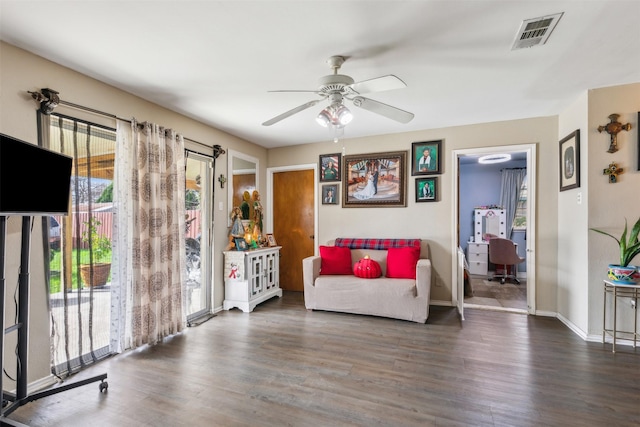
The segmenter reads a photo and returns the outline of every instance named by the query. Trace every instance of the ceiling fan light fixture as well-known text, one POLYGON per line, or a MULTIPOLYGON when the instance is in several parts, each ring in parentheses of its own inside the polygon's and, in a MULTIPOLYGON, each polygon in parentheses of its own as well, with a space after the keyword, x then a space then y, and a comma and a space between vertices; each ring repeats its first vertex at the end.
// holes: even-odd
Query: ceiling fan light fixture
POLYGON ((489 164, 500 163, 505 162, 511 160, 511 154, 491 154, 483 156, 482 156, 478 158, 478 163, 483 164, 489 164))
POLYGON ((339 124, 344 126, 345 125, 351 122, 353 118, 353 114, 351 112, 347 107, 343 105, 339 105, 335 111, 334 116, 336 120, 339 124))
POLYGON ((342 127, 351 122, 353 118, 353 115, 349 109, 342 104, 332 104, 321 111, 316 118, 316 121, 323 127, 342 127))
POLYGON ((323 127, 328 127, 331 123, 332 125, 332 115, 328 108, 325 108, 320 112, 316 118, 317 123, 323 127))

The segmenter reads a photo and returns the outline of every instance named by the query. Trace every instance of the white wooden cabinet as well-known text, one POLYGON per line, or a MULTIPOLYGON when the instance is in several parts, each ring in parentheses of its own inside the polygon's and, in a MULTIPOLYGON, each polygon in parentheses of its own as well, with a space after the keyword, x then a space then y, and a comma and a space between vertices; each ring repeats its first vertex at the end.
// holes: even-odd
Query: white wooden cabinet
POLYGON ((236 307, 245 312, 251 312, 257 304, 275 296, 282 297, 282 290, 279 286, 279 254, 280 246, 246 251, 224 251, 225 298, 223 304, 223 309, 227 310, 236 307))
POLYGON ((467 259, 469 266, 469 273, 476 275, 488 275, 488 242, 473 243, 475 242, 469 242, 467 248, 467 259))

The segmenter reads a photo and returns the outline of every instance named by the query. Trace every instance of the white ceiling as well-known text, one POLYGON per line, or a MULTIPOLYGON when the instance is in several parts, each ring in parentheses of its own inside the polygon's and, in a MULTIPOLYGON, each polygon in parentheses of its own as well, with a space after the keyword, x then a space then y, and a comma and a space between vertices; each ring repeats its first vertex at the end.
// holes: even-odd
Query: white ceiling
MULTIPOLYGON (((344 129, 346 138, 542 116, 557 115, 587 89, 640 82, 640 0, 578 0, 556 1, 525 0, 321 1, 84 1, 0 0, 0 38, 4 41, 220 129, 268 148, 332 140, 330 132, 316 124, 314 119, 324 102, 266 128, 260 123, 318 97, 314 94, 267 92, 282 89, 317 90, 317 78, 332 73, 325 61, 334 54, 350 57, 339 71, 361 81, 392 73, 401 78, 408 88, 370 94, 366 97, 415 113, 415 118, 405 125, 358 108, 351 108, 356 118, 344 129), (565 12, 546 45, 512 51, 513 39, 523 20, 557 13, 565 12)), ((65 88, 58 87, 62 100, 75 102, 65 96, 65 88)))

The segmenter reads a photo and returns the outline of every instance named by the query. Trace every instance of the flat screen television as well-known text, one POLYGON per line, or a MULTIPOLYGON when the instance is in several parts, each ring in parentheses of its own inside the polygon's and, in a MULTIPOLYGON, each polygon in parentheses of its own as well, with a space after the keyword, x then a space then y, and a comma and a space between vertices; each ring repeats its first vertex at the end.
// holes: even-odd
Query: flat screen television
POLYGON ((0 216, 18 215, 23 216, 58 215, 68 215, 72 166, 72 158, 67 156, 0 133, 0 216))

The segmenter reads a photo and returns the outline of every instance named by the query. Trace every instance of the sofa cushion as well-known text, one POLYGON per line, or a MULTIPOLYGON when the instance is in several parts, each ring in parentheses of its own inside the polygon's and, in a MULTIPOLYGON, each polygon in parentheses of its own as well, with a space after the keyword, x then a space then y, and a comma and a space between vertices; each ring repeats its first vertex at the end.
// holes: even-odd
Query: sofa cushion
POLYGON ((416 279, 416 267, 420 254, 420 247, 414 247, 394 248, 389 248, 387 252, 387 263, 386 276, 390 278, 399 278, 416 279))
POLYGON ((369 279, 373 278, 377 278, 381 276, 381 268, 379 264, 374 260, 373 260, 368 256, 366 256, 355 263, 353 271, 354 275, 360 278, 365 278, 369 279))
POLYGON ((321 261, 320 275, 348 275, 352 274, 352 268, 351 253, 350 249, 345 247, 325 246, 320 246, 319 249, 321 261))

